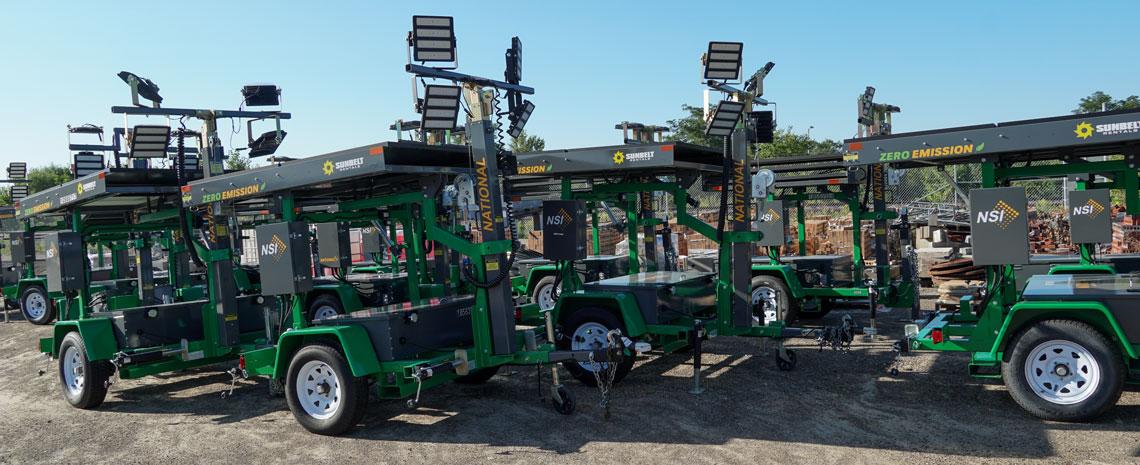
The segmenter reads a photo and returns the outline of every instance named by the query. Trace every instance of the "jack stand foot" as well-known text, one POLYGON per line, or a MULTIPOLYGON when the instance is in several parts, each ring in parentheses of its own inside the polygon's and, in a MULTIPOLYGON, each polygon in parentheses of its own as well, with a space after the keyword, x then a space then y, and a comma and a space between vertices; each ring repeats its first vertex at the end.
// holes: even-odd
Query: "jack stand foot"
POLYGON ((796 355, 794 351, 786 348, 782 341, 777 351, 776 361, 777 367, 780 371, 792 371, 796 366, 796 355))
POLYGON ((703 321, 696 319, 691 335, 691 344, 693 356, 693 386, 688 392, 693 395, 699 395, 705 391, 701 384, 701 375, 703 348, 703 321))

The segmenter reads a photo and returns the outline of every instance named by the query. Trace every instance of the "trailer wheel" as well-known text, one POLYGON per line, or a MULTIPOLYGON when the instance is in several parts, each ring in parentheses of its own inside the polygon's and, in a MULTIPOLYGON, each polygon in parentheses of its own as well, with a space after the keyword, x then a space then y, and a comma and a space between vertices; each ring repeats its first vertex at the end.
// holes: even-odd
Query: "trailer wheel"
POLYGON ((1003 378, 1014 400, 1027 411, 1042 419, 1058 421, 1089 421, 1100 415, 1113 406, 1120 397, 1124 382, 1122 357, 1106 337, 1087 323, 1071 320, 1047 320, 1034 325, 1019 335, 1012 345, 1009 360, 1002 365, 1003 378))
POLYGON ((302 347, 294 355, 290 363, 286 381, 286 401, 296 420, 309 432, 324 435, 338 435, 350 429, 362 419, 368 401, 367 379, 353 377, 347 362, 338 350, 325 344, 313 344, 302 347))
POLYGON ((455 377, 454 382, 462 384, 482 384, 490 380, 500 369, 501 365, 498 365, 486 368, 477 369, 466 375, 455 377))
POLYGON ((337 297, 329 294, 322 294, 313 299, 308 308, 308 315, 309 321, 315 321, 337 316, 343 313, 343 305, 337 297))
POLYGON ((50 323, 55 317, 55 312, 47 293, 42 286, 34 285, 26 288, 20 295, 19 304, 22 314, 28 322, 38 325, 45 325, 50 323))
POLYGON ((791 321, 798 317, 798 306, 793 304, 788 286, 780 279, 766 275, 760 275, 752 278, 751 285, 751 297, 754 313, 762 324, 765 320, 765 315, 771 312, 778 316, 778 310, 783 309, 784 321, 791 321))
POLYGON ((92 361, 88 359, 84 341, 78 332, 70 332, 64 338, 60 346, 59 355, 59 374, 63 394, 68 403, 77 408, 84 409, 93 409, 102 404, 108 391, 108 381, 113 371, 113 366, 107 361, 92 361))
POLYGON ((545 276, 538 281, 532 291, 531 298, 531 302, 537 304, 541 310, 549 310, 554 308, 556 301, 554 296, 555 288, 554 284, 556 280, 554 276, 545 276))
MULTIPOLYGON (((558 341, 558 348, 564 350, 590 350, 607 347, 607 333, 613 329, 620 329, 625 336, 625 327, 619 317, 612 312, 598 307, 584 307, 576 309, 565 318, 563 324, 563 336, 558 341)), ((564 366, 575 379, 589 386, 597 386, 597 381, 593 373, 608 366, 606 362, 579 362, 570 360, 562 362, 564 366)), ((634 355, 625 355, 618 364, 614 376, 613 383, 619 382, 627 375, 634 365, 634 355)))
POLYGON ((575 411, 576 405, 572 394, 563 386, 560 385, 556 387, 551 400, 553 408, 559 413, 565 415, 570 415, 575 411))

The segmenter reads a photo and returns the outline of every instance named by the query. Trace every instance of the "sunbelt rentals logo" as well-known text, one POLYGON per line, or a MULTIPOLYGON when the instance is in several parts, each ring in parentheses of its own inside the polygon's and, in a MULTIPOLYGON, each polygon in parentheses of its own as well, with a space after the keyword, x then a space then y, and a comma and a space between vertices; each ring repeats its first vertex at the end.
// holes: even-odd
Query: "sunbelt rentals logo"
POLYGON ((270 239, 269 242, 261 245, 260 255, 264 257, 268 256, 273 258, 275 262, 280 260, 285 255, 287 248, 286 244, 278 235, 274 234, 270 239))
POLYGON ((644 162, 654 158, 655 152, 653 151, 647 151, 630 153, 626 153, 622 151, 617 151, 612 155, 612 160, 615 165, 621 165, 625 163, 644 162))
POLYGON ((1113 123, 1099 124, 1095 125, 1091 124, 1086 121, 1082 121, 1077 125, 1073 131, 1077 138, 1083 140, 1088 139, 1094 135, 1101 135, 1103 136, 1136 133, 1140 132, 1140 121, 1132 121, 1113 123))
POLYGON ((330 160, 326 160, 322 168, 323 172, 326 176, 330 176, 335 172, 340 172, 347 171, 359 168, 364 165, 364 157, 359 157, 355 158, 336 162, 330 160))
POLYGON ((1106 210, 1105 207, 1093 199, 1088 199, 1088 201, 1083 205, 1073 207, 1072 216, 1087 216, 1091 218, 1097 218, 1100 214, 1106 210))
POLYGON ((1002 200, 998 200, 992 209, 984 211, 978 212, 977 218, 977 223, 982 224, 995 224, 1003 230, 1007 229, 1020 215, 1017 210, 1002 200))

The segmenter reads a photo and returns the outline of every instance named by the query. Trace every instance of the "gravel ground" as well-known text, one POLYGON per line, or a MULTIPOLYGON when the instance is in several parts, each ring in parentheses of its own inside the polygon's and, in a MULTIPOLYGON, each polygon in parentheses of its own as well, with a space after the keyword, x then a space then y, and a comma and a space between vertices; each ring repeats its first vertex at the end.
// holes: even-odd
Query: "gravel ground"
MULTIPOLYGON (((1093 424, 1050 423, 1033 418, 1016 406, 1001 384, 975 380, 966 376, 966 357, 948 354, 922 354, 899 358, 900 376, 887 374, 894 358, 889 337, 869 343, 859 342, 848 352, 816 351, 810 341, 798 342, 799 366, 794 372, 777 371, 771 351, 752 339, 718 338, 706 344, 705 394, 689 395, 691 366, 683 355, 647 356, 615 390, 610 420, 603 420, 597 391, 571 381, 569 385, 580 405, 576 414, 562 417, 541 401, 534 367, 505 370, 483 386, 452 385, 425 392, 420 408, 411 411, 398 401, 372 401, 363 425, 343 438, 310 435, 295 422, 281 397, 270 396, 266 380, 241 381, 231 398, 220 397, 230 380, 219 367, 116 383, 99 411, 73 410, 61 397, 54 364, 36 351, 36 341, 50 330, 17 321, 0 325, 0 350, 6 362, 0 369, 0 463, 214 463, 314 462, 319 463, 756 463, 1140 463, 1140 392, 1127 391, 1116 408, 1093 424)), ((901 334, 900 315, 888 314, 881 321, 883 334, 901 334)))

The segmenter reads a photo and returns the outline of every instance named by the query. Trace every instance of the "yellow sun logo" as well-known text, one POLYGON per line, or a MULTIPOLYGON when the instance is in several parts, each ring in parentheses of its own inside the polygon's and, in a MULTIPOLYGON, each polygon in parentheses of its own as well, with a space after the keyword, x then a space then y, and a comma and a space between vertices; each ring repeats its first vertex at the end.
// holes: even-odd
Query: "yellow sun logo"
POLYGON ((1086 122, 1082 122, 1077 125, 1074 132, 1078 138, 1082 139, 1086 139, 1092 136, 1094 132, 1094 129, 1092 125, 1086 122))
POLYGON ((77 193, 78 195, 82 195, 84 192, 84 190, 83 183, 81 182, 77 184, 77 193))
POLYGON ((614 153, 613 158, 613 162, 618 165, 622 164, 624 161, 624 154, 622 151, 618 151, 614 153))
POLYGON ((326 161, 323 166, 323 171, 325 175, 330 175, 333 173, 334 169, 334 164, 330 161, 326 161))

